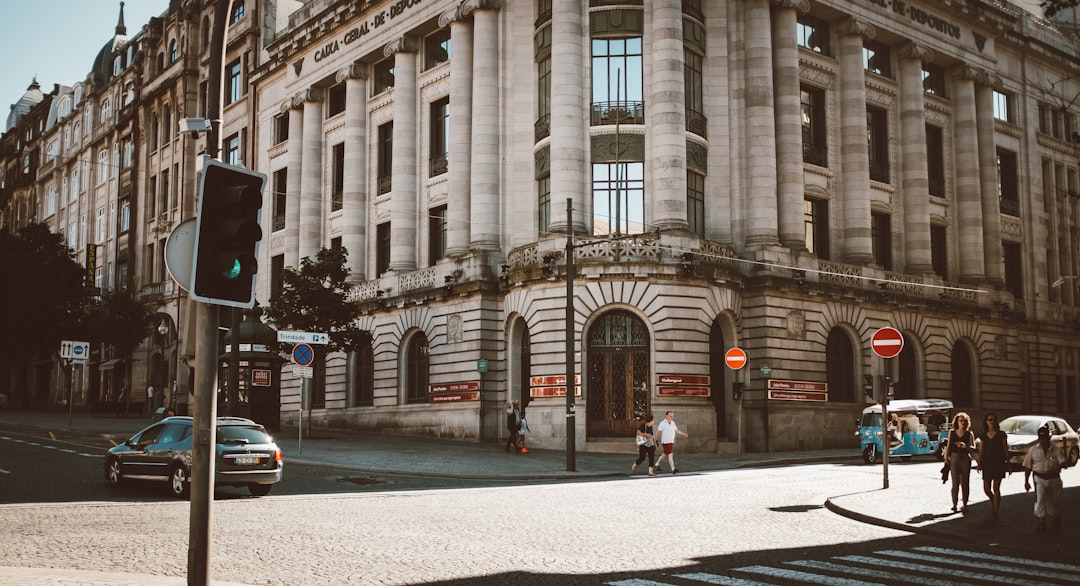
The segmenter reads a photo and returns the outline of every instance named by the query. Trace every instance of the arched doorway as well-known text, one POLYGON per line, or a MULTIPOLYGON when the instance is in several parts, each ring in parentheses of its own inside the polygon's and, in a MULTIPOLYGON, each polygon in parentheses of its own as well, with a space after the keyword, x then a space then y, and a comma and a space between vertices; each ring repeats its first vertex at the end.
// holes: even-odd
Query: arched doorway
POLYGON ((606 314, 590 327, 587 338, 588 364, 587 437, 620 437, 633 435, 636 419, 651 412, 650 402, 649 333, 643 321, 628 311, 618 310, 606 314))
POLYGON ((826 378, 828 386, 828 402, 851 402, 855 400, 855 347, 846 331, 840 327, 834 327, 827 338, 826 347, 826 378))
POLYGON ((710 390, 710 398, 716 414, 716 438, 726 438, 726 395, 725 390, 727 386, 726 376, 727 366, 724 358, 726 350, 722 328, 718 321, 714 321, 711 328, 709 342, 710 390))
POLYGON ((962 341, 957 341, 954 345, 951 360, 951 380, 952 400, 956 407, 974 407, 974 383, 974 371, 975 365, 974 358, 968 345, 962 341))

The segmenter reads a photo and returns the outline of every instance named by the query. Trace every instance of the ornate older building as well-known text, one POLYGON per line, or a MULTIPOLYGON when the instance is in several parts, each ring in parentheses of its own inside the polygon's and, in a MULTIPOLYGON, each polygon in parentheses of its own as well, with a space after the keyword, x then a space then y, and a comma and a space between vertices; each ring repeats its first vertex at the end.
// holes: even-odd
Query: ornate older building
MULTIPOLYGON (((336 2, 307 1, 270 43, 255 76, 257 167, 273 179, 263 210, 269 210, 259 297, 268 298, 281 270, 324 247, 346 246, 368 343, 329 361, 309 402, 315 424, 470 438, 498 437, 506 400, 523 401, 537 446, 561 447, 566 439, 566 359, 573 361, 577 448, 598 449, 627 442, 636 416, 674 410, 696 450, 734 449, 741 420, 749 450, 788 450, 851 445, 851 422, 865 404, 864 376, 889 373, 895 397, 947 397, 966 410, 1080 412, 1077 324, 1077 144, 1078 44, 1051 25, 1006 2, 575 0, 336 2), (898 359, 877 359, 868 344, 874 331, 888 324, 902 331, 906 343, 898 359), (739 373, 724 366, 725 350, 745 348, 750 365, 739 373), (565 311, 573 303, 573 352, 567 355, 565 311), (748 385, 740 404, 731 393, 736 381, 748 385), (565 286, 571 261, 575 272, 572 295, 565 286)), ((283 389, 282 416, 295 421, 300 387, 296 378, 283 389)))

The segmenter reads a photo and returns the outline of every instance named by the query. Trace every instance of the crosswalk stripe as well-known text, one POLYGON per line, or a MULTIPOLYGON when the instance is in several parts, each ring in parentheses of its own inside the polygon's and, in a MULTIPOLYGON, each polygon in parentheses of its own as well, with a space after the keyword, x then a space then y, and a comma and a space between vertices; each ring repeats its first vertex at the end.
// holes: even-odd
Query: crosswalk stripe
POLYGON ((1050 569, 1075 572, 1080 573, 1080 566, 1060 563, 1046 562, 1021 558, 986 554, 981 554, 976 552, 933 547, 929 546, 918 546, 913 549, 930 553, 939 553, 974 559, 982 563, 986 561, 995 561, 1015 564, 1025 566, 1030 566, 1042 569, 1050 569))
POLYGON ((763 583, 739 578, 729 577, 706 573, 689 573, 685 574, 676 574, 676 577, 689 580, 725 586, 770 586, 763 583))
MULTIPOLYGON (((1011 584, 1017 586, 1041 586, 1043 582, 1033 582, 996 575, 975 572, 971 569, 956 570, 945 567, 896 561, 885 559, 863 556, 839 556, 833 559, 860 563, 882 567, 894 568, 899 570, 924 572, 940 576, 947 576, 959 579, 983 581, 990 583, 996 583, 1011 584)), ((874 552, 880 554, 883 552, 874 552)))
POLYGON ((870 578, 885 580, 891 582, 902 582, 919 584, 925 586, 961 586, 968 583, 931 579, 921 576, 911 576, 898 572, 890 572, 879 570, 849 566, 828 562, 812 560, 796 560, 783 563, 791 565, 845 574, 852 574, 863 575, 870 578))
POLYGON ((667 583, 641 579, 628 579, 626 580, 622 580, 610 582, 606 582, 605 584, 613 586, 670 586, 667 583))
MULTIPOLYGON (((1011 573, 1021 573, 1032 577, 1036 576, 1050 579, 1065 580, 1075 579, 1077 575, 1046 571, 1033 567, 1016 568, 1015 566, 981 563, 978 568, 984 571, 999 571, 1011 573)), ((967 560, 952 560, 944 559, 939 556, 932 556, 897 550, 886 550, 888 551, 874 552, 883 555, 889 555, 906 559, 943 563, 964 564, 967 560)))
POLYGON ((838 579, 833 577, 816 575, 805 572, 765 566, 749 566, 733 569, 736 571, 761 574, 772 577, 790 580, 799 580, 813 584, 819 584, 835 586, 885 586, 884 584, 873 582, 867 582, 858 580, 844 579, 838 579))

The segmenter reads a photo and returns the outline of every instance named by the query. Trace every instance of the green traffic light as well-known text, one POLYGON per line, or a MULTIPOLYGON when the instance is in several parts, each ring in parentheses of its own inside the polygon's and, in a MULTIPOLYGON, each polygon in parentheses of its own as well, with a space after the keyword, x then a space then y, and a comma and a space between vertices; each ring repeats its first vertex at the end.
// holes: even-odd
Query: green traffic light
POLYGON ((242 268, 241 263, 239 259, 234 259, 231 267, 226 269, 221 274, 223 277, 229 280, 235 280, 241 273, 242 268))

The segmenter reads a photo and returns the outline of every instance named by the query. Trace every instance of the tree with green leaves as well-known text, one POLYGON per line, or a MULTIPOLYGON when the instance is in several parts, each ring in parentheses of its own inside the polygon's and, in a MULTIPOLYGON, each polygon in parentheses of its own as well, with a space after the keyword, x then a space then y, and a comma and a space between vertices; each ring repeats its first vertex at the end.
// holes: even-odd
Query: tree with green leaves
POLYGON ((138 297, 133 288, 124 287, 106 291, 99 297, 87 304, 81 325, 82 333, 80 339, 90 342, 93 347, 112 348, 111 356, 123 359, 126 366, 123 381, 129 383, 126 369, 131 363, 131 356, 134 351, 152 332, 153 322, 151 318, 153 311, 149 304, 138 297))
POLYGON ((60 341, 79 332, 79 325, 88 296, 85 270, 75 259, 62 234, 54 233, 44 224, 31 224, 15 233, 0 231, 0 274, 6 275, 0 282, 0 322, 5 326, 5 335, 0 337, 0 392, 9 396, 9 404, 14 407, 27 406, 34 393, 28 388, 27 373, 35 358, 58 352, 60 341))
POLYGON ((347 281, 349 273, 346 263, 348 254, 345 248, 321 248, 313 261, 309 256, 302 259, 298 270, 289 266, 283 270, 281 291, 271 298, 266 310, 267 317, 279 329, 325 333, 329 334, 329 342, 326 346, 314 345, 317 362, 323 362, 329 353, 350 350, 362 341, 366 334, 357 327, 356 321, 360 314, 358 306, 347 299, 351 286, 347 281))

